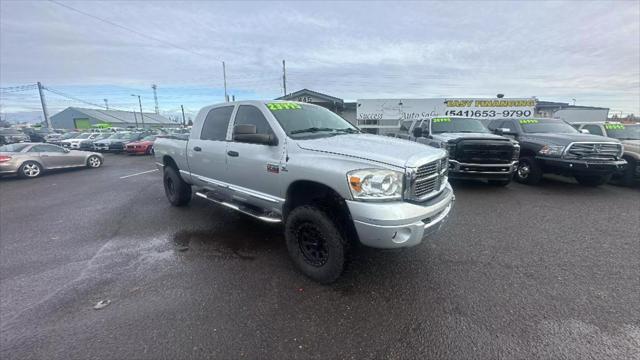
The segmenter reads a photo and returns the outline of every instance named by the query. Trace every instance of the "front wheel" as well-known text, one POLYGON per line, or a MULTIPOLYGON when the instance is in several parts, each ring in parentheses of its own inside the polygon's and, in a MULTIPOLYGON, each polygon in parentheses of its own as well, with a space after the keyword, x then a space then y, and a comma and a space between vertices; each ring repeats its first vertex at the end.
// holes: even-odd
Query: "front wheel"
POLYGON ((91 155, 87 160, 87 166, 90 168, 97 168, 101 166, 102 165, 102 161, 100 157, 95 155, 91 155))
POLYGON ((39 176, 42 172, 42 168, 40 164, 36 162, 32 161, 27 161, 20 166, 19 173, 20 177, 27 178, 34 178, 39 176))
POLYGON ((542 170, 540 166, 537 162, 534 157, 521 157, 519 161, 515 176, 516 181, 525 184, 531 185, 535 185, 539 183, 542 177, 542 170))
POLYGON ((163 180, 166 195, 172 206, 182 206, 186 205, 190 202, 192 195, 191 186, 184 181, 173 167, 169 166, 165 166, 163 180))
POLYGON ((291 211, 286 220, 285 227, 285 238, 289 254, 297 268, 308 277, 323 284, 333 283, 342 274, 346 260, 347 244, 346 240, 329 216, 319 209, 312 206, 301 206, 291 211))
POLYGON ((580 185, 594 187, 599 186, 604 184, 610 180, 611 176, 591 175, 576 175, 575 177, 577 181, 580 185))

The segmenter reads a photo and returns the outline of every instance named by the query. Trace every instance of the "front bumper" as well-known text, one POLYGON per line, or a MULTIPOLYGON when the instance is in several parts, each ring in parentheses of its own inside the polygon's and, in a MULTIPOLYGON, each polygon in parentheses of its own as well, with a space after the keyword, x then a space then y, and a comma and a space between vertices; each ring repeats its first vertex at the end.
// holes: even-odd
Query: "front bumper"
POLYGON ((383 202, 379 203, 355 201, 347 201, 347 205, 351 214, 360 242, 366 246, 389 249, 415 246, 421 243, 424 238, 437 232, 447 220, 456 198, 448 182, 443 192, 427 202, 420 204, 405 202, 383 202))
POLYGON ((518 161, 512 161, 511 163, 501 164, 484 164, 462 163, 456 160, 450 159, 449 162, 449 171, 448 176, 452 179, 485 179, 489 180, 500 179, 510 179, 513 173, 517 168, 518 161))
POLYGON ((623 172, 627 163, 625 160, 603 160, 599 161, 595 160, 586 160, 568 159, 544 157, 538 156, 536 158, 542 166, 545 172, 556 172, 569 174, 598 175, 608 175, 623 172))

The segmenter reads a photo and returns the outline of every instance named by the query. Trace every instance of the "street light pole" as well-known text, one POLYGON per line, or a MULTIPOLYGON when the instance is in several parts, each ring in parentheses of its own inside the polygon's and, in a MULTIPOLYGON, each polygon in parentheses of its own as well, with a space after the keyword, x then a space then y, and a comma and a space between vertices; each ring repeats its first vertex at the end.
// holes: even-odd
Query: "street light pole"
POLYGON ((140 112, 141 116, 142 127, 144 130, 145 125, 144 124, 144 117, 142 109, 141 100, 141 95, 131 94, 131 96, 137 96, 139 101, 140 112))

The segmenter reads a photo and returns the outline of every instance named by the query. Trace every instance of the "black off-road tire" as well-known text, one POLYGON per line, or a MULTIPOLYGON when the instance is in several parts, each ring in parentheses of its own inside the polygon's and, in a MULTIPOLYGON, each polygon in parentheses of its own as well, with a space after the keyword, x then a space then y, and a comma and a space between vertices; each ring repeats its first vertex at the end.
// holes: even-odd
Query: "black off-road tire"
POLYGON ((348 244, 347 240, 331 218, 323 211, 313 206, 305 205, 293 209, 287 217, 285 225, 285 238, 289 254, 296 267, 304 274, 315 281, 324 284, 331 283, 338 279, 344 270, 348 249, 348 244))
POLYGON ((488 180, 488 184, 493 186, 502 187, 509 185, 511 181, 511 179, 508 179, 504 180, 488 180))
POLYGON ((188 204, 192 197, 192 193, 191 186, 182 179, 175 168, 171 166, 164 166, 163 182, 166 196, 172 206, 184 206, 188 204))
POLYGON ((610 175, 606 176, 600 175, 576 175, 575 178, 577 182, 581 185, 585 186, 594 187, 600 186, 606 183, 611 179, 610 175))
POLYGON ((543 173, 540 166, 534 157, 520 157, 518 165, 515 175, 515 179, 520 183, 531 185, 536 185, 541 181, 543 173), (525 168, 528 169, 525 175, 525 168))

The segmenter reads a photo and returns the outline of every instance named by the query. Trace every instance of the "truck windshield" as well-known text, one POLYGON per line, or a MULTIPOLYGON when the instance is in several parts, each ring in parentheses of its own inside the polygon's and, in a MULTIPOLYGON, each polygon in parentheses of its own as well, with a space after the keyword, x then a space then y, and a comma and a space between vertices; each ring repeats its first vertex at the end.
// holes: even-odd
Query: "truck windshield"
POLYGON ((266 104, 269 109, 288 136, 292 138, 319 137, 348 133, 355 133, 360 132, 357 128, 341 117, 327 109, 319 106, 307 104, 278 102, 266 104))
POLYGON ((431 130, 433 134, 444 133, 489 133, 489 130, 479 120, 471 118, 451 118, 445 117, 443 118, 435 118, 431 119, 431 130))
POLYGON ((640 125, 635 125, 613 124, 604 124, 607 131, 607 136, 621 140, 640 140, 640 125))
POLYGON ((576 129, 567 123, 561 120, 557 119, 521 119, 519 121, 522 128, 525 133, 579 133, 576 129))

